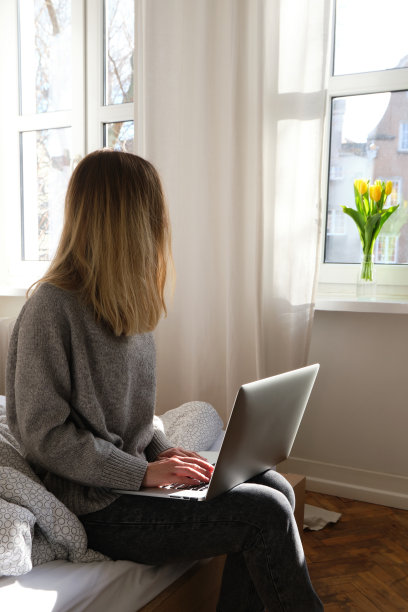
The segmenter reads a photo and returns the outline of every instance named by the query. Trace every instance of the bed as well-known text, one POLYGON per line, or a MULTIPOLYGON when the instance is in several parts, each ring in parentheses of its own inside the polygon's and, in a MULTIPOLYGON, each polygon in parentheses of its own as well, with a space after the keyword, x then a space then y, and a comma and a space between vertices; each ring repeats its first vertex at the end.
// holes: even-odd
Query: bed
MULTIPOLYGON (((8 429, 5 414, 6 397, 0 395, 0 609, 6 611, 27 609, 44 612, 106 612, 213 612, 216 607, 225 558, 219 557, 192 564, 180 563, 157 567, 147 566, 126 561, 111 561, 88 549, 82 525, 74 515, 45 489, 19 452, 17 444, 8 429)), ((213 407, 203 402, 191 402, 161 415, 159 424, 174 443, 196 450, 219 450, 223 437, 223 423, 213 407)), ((0 322, 0 374, 4 376, 5 357, 13 321, 3 318, 0 322)), ((294 488, 297 501, 296 518, 301 529, 303 522, 304 477, 287 476, 294 488)), ((0 393, 4 392, 0 375, 0 393)))
MULTIPOLYGON (((0 396, 0 604, 1 610, 38 610, 42 612, 96 612, 113 609, 117 612, 153 612, 195 610, 192 603, 183 609, 188 597, 192 598, 193 592, 203 590, 196 599, 201 604, 196 610, 214 610, 222 573, 223 559, 212 559, 197 563, 178 563, 155 567, 124 561, 111 561, 87 548, 85 532, 77 518, 43 486, 19 452, 17 444, 7 427, 5 409, 5 397, 0 396)), ((213 450, 220 446, 222 435, 222 422, 209 404, 194 402, 163 415, 179 444, 183 437, 182 428, 188 437, 189 424, 201 414, 201 432, 191 431, 196 444, 201 445, 203 432, 208 439, 212 429, 213 444, 205 444, 213 450), (215 425, 218 421, 218 436, 215 425)))

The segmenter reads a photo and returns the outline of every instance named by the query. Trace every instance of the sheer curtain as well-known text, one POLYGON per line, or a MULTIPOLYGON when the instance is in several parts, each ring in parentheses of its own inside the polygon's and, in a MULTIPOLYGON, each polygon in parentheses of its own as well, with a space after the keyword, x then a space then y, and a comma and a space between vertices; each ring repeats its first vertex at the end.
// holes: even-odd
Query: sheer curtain
POLYGON ((324 85, 328 24, 326 0, 136 0, 137 11, 136 90, 136 129, 137 151, 155 164, 161 174, 168 201, 172 225, 176 283, 167 318, 160 323, 156 333, 158 368, 158 413, 192 399, 210 401, 226 421, 239 384, 306 364, 312 322, 320 227, 320 167, 325 96, 324 85))

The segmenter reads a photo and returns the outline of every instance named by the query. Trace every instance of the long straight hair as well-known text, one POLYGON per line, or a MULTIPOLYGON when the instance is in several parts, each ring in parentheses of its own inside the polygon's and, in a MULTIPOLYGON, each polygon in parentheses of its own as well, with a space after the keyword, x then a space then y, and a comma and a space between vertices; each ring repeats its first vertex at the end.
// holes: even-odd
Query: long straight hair
POLYGON ((47 272, 29 291, 46 282, 77 294, 80 299, 92 308, 97 321, 104 321, 116 335, 130 335, 153 330, 162 315, 167 313, 164 295, 168 263, 172 263, 170 229, 167 208, 160 179, 153 165, 141 157, 128 153, 104 149, 88 154, 76 167, 69 182, 66 194, 64 224, 58 248, 47 272))

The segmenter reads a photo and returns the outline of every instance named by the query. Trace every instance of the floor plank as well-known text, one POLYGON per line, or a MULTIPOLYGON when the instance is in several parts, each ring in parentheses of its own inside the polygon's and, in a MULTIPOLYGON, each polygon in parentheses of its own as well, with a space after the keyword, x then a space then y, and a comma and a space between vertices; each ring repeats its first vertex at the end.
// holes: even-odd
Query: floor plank
POLYGON ((303 537, 304 548, 312 581, 324 605, 325 611, 332 612, 348 611, 353 612, 408 612, 408 511, 400 510, 323 494, 306 492, 306 503, 341 513, 342 517, 337 524, 330 525, 319 531, 305 531, 303 537))

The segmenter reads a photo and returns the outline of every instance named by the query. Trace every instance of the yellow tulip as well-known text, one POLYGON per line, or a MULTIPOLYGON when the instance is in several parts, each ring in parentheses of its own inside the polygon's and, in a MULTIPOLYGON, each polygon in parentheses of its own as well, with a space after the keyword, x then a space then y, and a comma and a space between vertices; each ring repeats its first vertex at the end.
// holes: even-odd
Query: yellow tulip
POLYGON ((386 196, 390 195, 392 191, 393 185, 392 181, 387 181, 387 182, 385 186, 385 194, 386 196))
POLYGON ((365 181, 362 179, 356 179, 354 182, 354 184, 357 190, 360 194, 360 195, 364 195, 367 191, 368 186, 367 185, 366 181, 365 181))
POLYGON ((370 197, 373 201, 378 202, 380 199, 382 194, 382 190, 381 185, 375 184, 371 186, 370 185, 369 194, 370 192, 370 197))

